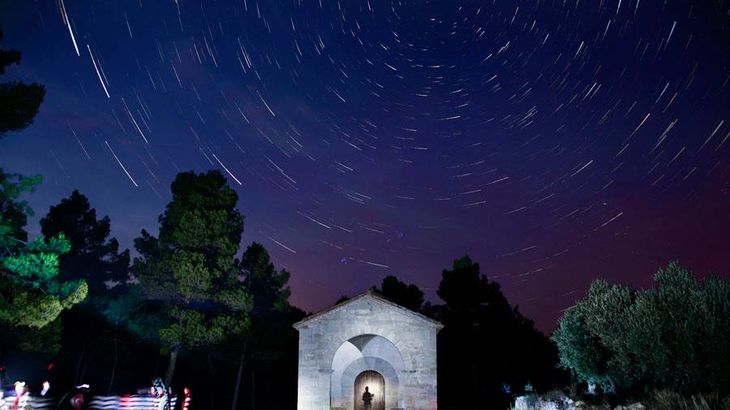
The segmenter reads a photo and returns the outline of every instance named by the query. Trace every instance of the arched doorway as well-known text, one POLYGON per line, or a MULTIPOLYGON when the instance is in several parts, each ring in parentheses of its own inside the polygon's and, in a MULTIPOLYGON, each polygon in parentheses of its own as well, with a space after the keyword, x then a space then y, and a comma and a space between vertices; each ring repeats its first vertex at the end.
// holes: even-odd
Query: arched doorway
POLYGON ((379 372, 368 370, 361 373, 356 377, 354 385, 355 406, 354 407, 355 410, 385 410, 385 379, 379 372), (366 388, 371 395, 371 407, 365 407, 364 395, 366 388))
POLYGON ((384 380, 382 384, 386 386, 381 395, 376 395, 377 400, 384 400, 384 409, 399 408, 403 407, 402 373, 405 366, 400 351, 390 340, 376 334, 363 334, 351 338, 341 344, 337 350, 332 360, 332 372, 330 376, 330 409, 349 410, 355 409, 357 404, 362 404, 363 385, 356 390, 356 380, 360 374, 366 371, 373 371, 379 374, 384 380))

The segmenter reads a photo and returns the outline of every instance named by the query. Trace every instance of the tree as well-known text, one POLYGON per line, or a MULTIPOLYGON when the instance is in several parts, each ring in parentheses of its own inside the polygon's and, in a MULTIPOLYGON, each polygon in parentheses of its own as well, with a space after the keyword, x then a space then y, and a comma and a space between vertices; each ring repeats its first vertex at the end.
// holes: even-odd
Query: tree
POLYGON ((475 311, 480 304, 489 304, 496 309, 511 310, 507 301, 501 292, 499 285, 494 282, 489 282, 486 276, 480 274, 479 264, 473 262, 467 255, 454 261, 452 270, 444 270, 437 294, 450 308, 475 311))
POLYGON ((350 297, 346 295, 342 295, 335 301, 335 305, 337 305, 341 303, 343 303, 349 300, 350 298, 350 297))
MULTIPOLYGON (((609 368, 612 364, 610 351, 603 343, 602 338, 590 331, 590 325, 592 321, 591 312, 587 305, 579 303, 565 312, 552 338, 555 342, 560 352, 560 364, 563 368, 570 369, 579 380, 607 387, 613 385, 614 381, 610 375, 609 368)), ((608 285, 604 282, 597 282, 588 292, 592 295, 598 295, 606 291, 608 285)))
MULTIPOLYGON (((245 251, 238 266, 239 272, 244 279, 244 285, 252 297, 251 326, 250 331, 245 335, 235 335, 228 345, 229 350, 239 353, 239 358, 236 381, 231 409, 237 409, 245 361, 250 363, 252 403, 256 387, 253 383, 255 379, 256 361, 271 362, 278 360, 285 351, 292 338, 292 324, 303 316, 289 304, 288 299, 291 293, 288 284, 290 274, 285 270, 276 270, 266 249, 261 244, 254 242, 245 251)), ((250 407, 256 407, 253 402, 250 407)))
MULTIPOLYGON (((17 81, 0 83, 0 139, 9 131, 18 131, 23 129, 32 124, 33 120, 37 113, 45 95, 45 88, 41 85, 34 83, 29 85, 17 81)), ((7 66, 13 64, 19 64, 22 55, 16 50, 0 50, 0 74, 4 74, 7 66)), ((2 40, 3 33, 0 29, 0 40, 2 40)))
MULTIPOLYGON (((84 299, 88 290, 85 281, 62 281, 58 276, 58 265, 59 257, 70 250, 70 242, 61 234, 45 240, 38 238, 28 244, 25 228, 28 215, 32 215, 32 210, 22 198, 23 193, 32 192, 40 181, 40 177, 27 178, 17 175, 4 173, 0 170, 0 321, 6 325, 16 329, 20 336, 18 344, 25 347, 32 346, 31 339, 37 336, 38 330, 55 321, 63 310, 70 308, 84 299)), ((50 351, 57 350, 57 344, 47 344, 54 348, 42 350, 50 351)), ((61 329, 57 325, 53 329, 61 329)))
POLYGON ((520 314, 517 308, 513 308, 502 293, 499 285, 480 273, 480 266, 466 256, 454 261, 452 269, 443 271, 440 285, 437 293, 447 305, 433 307, 437 318, 446 325, 439 335, 439 366, 440 406, 464 409, 498 408, 508 405, 509 399, 503 389, 505 383, 518 390, 528 382, 539 388, 550 387, 559 380, 561 375, 556 372, 557 353, 555 348, 546 337, 534 328, 534 324, 520 314))
MULTIPOLYGON (((644 303, 655 313, 658 320, 655 328, 658 332, 654 346, 645 345, 646 351, 637 351, 638 366, 647 358, 654 358, 652 366, 656 370, 649 373, 649 383, 671 388, 682 393, 690 393, 709 389, 710 380, 707 369, 714 358, 706 356, 708 344, 714 342, 706 326, 714 319, 708 316, 708 303, 712 303, 702 285, 692 272, 673 261, 664 269, 660 269, 654 276, 655 288, 642 292, 648 303, 644 303), (664 353, 660 358, 656 355, 648 356, 653 350, 664 353)), ((645 329, 638 328, 629 330, 633 333, 640 332, 643 336, 648 337, 645 329)), ((646 310, 636 310, 628 314, 644 315, 646 310)), ((618 349, 611 349, 618 353, 618 349)))
POLYGON ((126 282, 128 278, 129 254, 128 250, 119 253, 119 242, 114 238, 110 238, 110 220, 108 216, 97 219, 96 210, 91 208, 87 198, 76 190, 69 196, 51 208, 45 218, 40 220, 42 233, 47 239, 62 233, 71 241, 71 248, 70 252, 60 257, 60 278, 68 280, 84 279, 88 283, 91 296, 103 295, 108 289, 107 283, 112 284, 118 284, 126 282))
POLYGON ((243 282, 253 297, 253 314, 265 314, 274 311, 283 311, 289 308, 288 301, 291 292, 288 286, 290 275, 286 270, 277 271, 274 266, 266 249, 261 244, 254 242, 244 252, 240 265, 241 272, 245 278, 243 282))
MULTIPOLYGON (((27 241, 27 234, 23 228, 27 222, 27 216, 32 215, 32 211, 25 201, 18 199, 24 192, 32 192, 41 181, 40 176, 30 177, 25 177, 15 174, 6 174, 0 168, 0 210, 1 214, 0 223, 0 243, 8 252, 8 247, 16 247, 18 243, 27 241)), ((44 97, 44 87, 36 84, 29 86, 14 82, 0 84, 0 139, 9 131, 19 131, 31 124, 44 97)), ((17 50, 0 50, 0 74, 5 74, 5 67, 14 63, 19 63, 21 56, 17 50)), ((0 29, 0 41, 4 34, 0 29)))
POLYGON ((730 348, 728 348, 728 340, 730 340, 730 281, 722 279, 716 276, 710 276, 703 281, 703 289, 706 297, 705 314, 707 335, 704 352, 705 356, 711 359, 707 371, 712 386, 718 386, 721 394, 730 394, 730 348))
POLYGON ((135 246, 140 256, 134 260, 133 272, 140 281, 140 290, 149 310, 156 312, 160 322, 154 329, 159 342, 171 354, 165 379, 169 385, 172 380, 178 355, 182 350, 191 350, 221 342, 228 334, 243 334, 249 325, 250 296, 236 272, 234 262, 243 230, 243 216, 235 209, 238 198, 236 192, 228 186, 224 177, 217 170, 202 174, 188 172, 178 174, 171 187, 173 198, 160 218, 159 239, 143 230, 141 237, 135 240, 135 246))
POLYGON ((52 239, 47 243, 39 238, 23 247, 22 251, 5 255, 2 260, 4 282, 2 298, 4 302, 0 311, 0 319, 15 326, 24 326, 41 328, 56 319, 61 311, 81 302, 85 297, 88 290, 84 281, 66 282, 56 281, 58 260, 58 255, 67 252, 69 248, 69 242, 62 236, 52 239))
POLYGON ((387 299, 395 303, 414 311, 420 311, 424 302, 424 294, 416 285, 412 284, 409 285, 398 280, 395 276, 390 275, 384 278, 380 290, 373 286, 373 289, 381 294, 387 299))
POLYGON ((641 391, 646 388, 668 388, 684 393, 694 394, 701 391, 727 391, 727 382, 730 378, 730 349, 727 343, 730 334, 730 282, 713 276, 700 283, 690 271, 673 262, 655 274, 655 286, 649 289, 637 290, 600 280, 594 281, 585 297, 564 314, 553 337, 558 346, 561 366, 571 370, 582 381, 601 383, 616 388, 621 392, 641 391))
POLYGON ((119 306, 126 306, 124 299, 129 299, 125 294, 130 259, 128 250, 119 253, 119 242, 114 238, 110 238, 110 217, 97 218, 96 210, 91 207, 87 198, 76 190, 71 195, 50 208, 48 214, 40 220, 42 234, 48 239, 62 234, 70 240, 71 250, 59 258, 59 278, 63 280, 85 280, 89 287, 89 295, 81 309, 62 315, 66 356, 74 356, 76 361, 74 382, 78 382, 86 373, 87 367, 94 355, 104 352, 106 348, 112 347, 113 360, 109 384, 113 383, 116 370, 119 340, 119 306), (107 318, 110 326, 106 326, 103 318, 107 318), (89 325, 100 322, 101 326, 89 325))
MULTIPOLYGON (((0 171, 0 324, 20 331, 32 337, 39 337, 38 331, 54 322, 62 311, 80 303, 86 296, 88 289, 84 281, 61 281, 58 277, 58 257, 69 251, 70 244, 62 234, 44 241, 41 237, 27 243, 27 234, 24 229, 28 216, 33 213, 25 201, 21 199, 22 194, 32 191, 40 181, 40 177, 25 177, 0 171)), ((38 84, 28 85, 17 82, 0 84, 0 138, 10 131, 19 131, 32 123, 45 94, 44 88, 38 84)), ((20 62, 20 52, 0 50, 0 74, 4 74, 6 65, 20 62)), ((58 346, 52 342, 47 345, 52 350, 58 346)), ((21 341, 21 345, 32 346, 21 341)), ((57 326, 48 330, 61 329, 57 326)), ((50 337, 43 338, 50 341, 50 337)))
POLYGON ((4 173, 0 167, 0 245, 8 252, 26 242, 28 237, 27 233, 24 229, 28 216, 33 216, 33 211, 28 205, 26 201, 21 198, 24 193, 29 193, 34 191, 36 186, 41 182, 41 176, 27 177, 16 174, 4 173))

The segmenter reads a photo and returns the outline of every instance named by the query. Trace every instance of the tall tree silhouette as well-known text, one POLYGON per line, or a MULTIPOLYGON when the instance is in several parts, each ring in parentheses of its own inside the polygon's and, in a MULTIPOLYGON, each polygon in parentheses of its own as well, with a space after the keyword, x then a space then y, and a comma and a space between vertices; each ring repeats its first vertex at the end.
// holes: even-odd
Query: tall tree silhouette
POLYGON ((273 311, 280 311, 285 310, 288 306, 288 299, 291 293, 288 286, 288 282, 290 275, 286 270, 277 271, 270 259, 269 253, 261 244, 254 242, 245 250, 240 265, 243 274, 245 278, 244 282, 247 288, 251 293, 254 303, 253 314, 259 313, 264 314, 273 311))
MULTIPOLYGON (((4 243, 5 247, 17 245, 17 241, 27 241, 27 234, 23 228, 27 222, 27 216, 33 216, 33 212, 20 197, 24 192, 32 192, 41 181, 40 176, 26 177, 15 174, 5 173, 0 167, 0 210, 2 218, 0 220, 0 234, 12 243, 4 243)), ((0 83, 0 138, 4 137, 7 132, 22 130, 32 123, 45 94, 44 87, 37 84, 29 86, 16 82, 0 83)), ((22 56, 17 50, 6 50, 0 49, 0 75, 5 73, 6 67, 12 64, 18 64, 22 56)), ((0 41, 3 37, 3 31, 0 29, 0 41)))
POLYGON ((517 309, 512 307, 502 293, 499 285, 480 273, 480 267, 466 256, 455 261, 451 270, 443 270, 438 295, 446 302, 445 306, 435 308, 437 317, 446 325, 439 335, 439 373, 440 401, 445 408, 473 409, 494 408, 504 408, 510 401, 503 388, 506 383, 517 391, 529 382, 538 387, 548 387, 558 374, 555 369, 557 358, 556 349, 547 338, 535 329, 533 323, 522 316, 517 309))
POLYGON ((390 275, 384 278, 380 289, 373 287, 374 290, 382 294, 383 297, 395 303, 414 311, 420 311, 424 302, 424 294, 415 284, 407 284, 399 280, 394 276, 390 275))
MULTIPOLYGON (((18 131, 23 129, 32 124, 33 120, 37 113, 45 95, 45 89, 42 85, 35 83, 31 84, 27 84, 17 81, 0 83, 0 139, 9 131, 18 131)), ((22 55, 16 50, 0 50, 0 74, 5 74, 6 67, 12 64, 19 64, 22 55)), ((0 29, 0 41, 3 37, 3 33, 0 29)))
MULTIPOLYGON (((32 192, 40 182, 40 177, 27 177, 6 173, 0 168, 0 334, 7 335, 2 342, 19 335, 29 336, 30 340, 11 341, 9 343, 30 346, 45 346, 54 351, 58 346, 55 341, 61 326, 46 327, 57 319, 61 312, 81 302, 86 296, 88 289, 84 281, 61 281, 58 277, 58 257, 70 250, 70 242, 62 235, 45 240, 38 238, 29 242, 24 229, 28 216, 32 215, 32 210, 22 198, 23 193, 32 192), (33 343, 32 339, 42 338, 50 343, 33 343), (10 332, 1 327, 9 327, 15 331, 10 332)), ((19 131, 31 124, 46 93, 43 86, 36 84, 28 85, 18 82, 0 83, 0 139, 10 131, 19 131)), ((20 61, 20 52, 0 50, 0 74, 4 74, 7 66, 20 61)), ((0 40, 3 34, 0 30, 0 40)))
POLYGON ((188 172, 178 174, 171 186, 173 198, 159 219, 160 226, 158 239, 143 229, 141 237, 135 240, 135 246, 140 255, 134 262, 133 271, 140 281, 140 290, 147 305, 148 313, 154 312, 159 320, 151 329, 152 323, 146 326, 146 331, 155 330, 162 346, 171 354, 165 379, 168 385, 172 381, 179 353, 184 350, 191 350, 222 342, 228 335, 244 333, 249 325, 250 296, 237 274, 234 263, 243 230, 243 217, 236 209, 238 194, 226 184, 226 179, 217 170, 202 174, 188 172))
POLYGON ((244 284, 252 297, 251 329, 244 337, 238 337, 228 343, 228 351, 239 355, 233 399, 231 409, 239 408, 239 399, 241 384, 244 379, 244 370, 247 369, 249 383, 247 387, 250 403, 245 408, 257 408, 256 400, 257 392, 266 394, 271 405, 278 403, 285 407, 281 392, 270 392, 266 389, 268 385, 281 386, 289 385, 296 390, 296 376, 289 372, 297 366, 286 369, 287 364, 295 362, 286 360, 291 350, 296 350, 296 334, 291 325, 303 317, 303 312, 291 306, 288 300, 291 293, 288 284, 290 274, 285 269, 277 270, 271 261, 269 253, 261 244, 254 242, 245 250, 238 266, 240 274, 244 279, 244 284), (257 377, 264 382, 256 383, 257 375, 265 377, 257 377))
POLYGON ((128 278, 129 254, 128 250, 119 253, 119 243, 114 237, 110 238, 110 220, 107 215, 98 220, 95 209, 91 207, 87 198, 76 190, 68 198, 64 198, 59 204, 51 207, 47 215, 40 222, 43 235, 47 238, 55 237, 62 232, 71 243, 71 251, 61 256, 59 260, 60 278, 67 280, 85 279, 89 286, 91 296, 104 294, 109 286, 105 283, 116 284, 125 282, 128 278))
POLYGON ((119 253, 119 244, 115 238, 110 238, 110 217, 97 218, 96 210, 91 207, 87 198, 76 190, 71 195, 50 208, 48 214, 40 220, 42 234, 48 239, 63 234, 71 243, 70 252, 59 257, 59 277, 63 280, 85 280, 89 287, 89 294, 82 309, 69 312, 62 315, 66 356, 76 358, 74 382, 78 383, 93 358, 106 355, 108 347, 112 348, 114 359, 111 374, 115 373, 118 350, 118 318, 113 315, 103 313, 113 312, 122 301, 115 299, 124 297, 125 284, 128 279, 128 272, 130 259, 128 250, 119 253), (112 327, 103 326, 104 316, 110 320, 112 327))

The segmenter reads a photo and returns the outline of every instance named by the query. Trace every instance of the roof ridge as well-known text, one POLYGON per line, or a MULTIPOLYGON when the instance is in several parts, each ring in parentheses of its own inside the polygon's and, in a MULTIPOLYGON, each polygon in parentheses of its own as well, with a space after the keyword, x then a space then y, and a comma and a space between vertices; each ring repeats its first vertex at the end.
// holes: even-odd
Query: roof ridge
POLYGON ((440 328, 443 328, 443 324, 434 319, 428 317, 423 314, 400 305, 387 299, 378 292, 370 288, 365 291, 358 294, 342 302, 336 304, 328 308, 312 314, 293 324, 294 328, 298 329, 303 325, 319 318, 331 312, 356 301, 364 298, 368 296, 389 306, 397 309, 405 313, 435 325, 440 328))

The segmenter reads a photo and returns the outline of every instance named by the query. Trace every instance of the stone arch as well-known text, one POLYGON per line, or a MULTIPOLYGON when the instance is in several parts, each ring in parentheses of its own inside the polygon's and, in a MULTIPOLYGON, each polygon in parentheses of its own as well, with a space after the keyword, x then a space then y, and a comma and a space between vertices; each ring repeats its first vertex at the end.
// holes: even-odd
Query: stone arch
MULTIPOLYGON (((397 305, 371 292, 367 292, 311 316, 293 325, 299 332, 299 373, 297 404, 299 410, 351 410, 354 406, 355 389, 354 382, 359 371, 371 370, 384 377, 376 382, 380 385, 386 385, 386 377, 391 381, 384 387, 388 410, 437 410, 437 386, 436 335, 443 325, 431 319, 397 305)), ((357 385, 358 392, 365 386, 357 385)))
POLYGON ((351 324, 348 328, 340 329, 340 333, 332 335, 330 340, 324 347, 322 353, 324 357, 334 357, 343 344, 360 337, 373 336, 378 336, 383 338, 390 342, 401 355, 401 360, 404 364, 404 368, 408 369, 416 367, 416 359, 413 355, 412 349, 408 349, 400 336, 396 328, 374 328, 366 323, 351 324))
POLYGON ((355 400, 353 387, 357 376, 364 371, 369 370, 375 371, 381 374, 385 380, 386 394, 385 400, 386 408, 397 408, 402 407, 403 399, 403 392, 402 385, 405 365, 401 351, 392 341, 380 335, 370 334, 363 334, 352 337, 340 344, 332 357, 332 363, 330 381, 330 406, 334 409, 353 409, 355 400))

